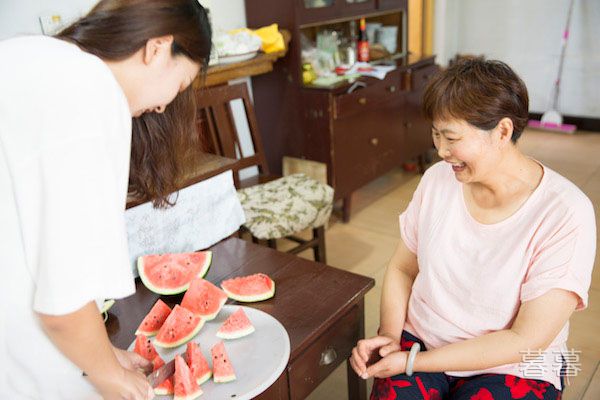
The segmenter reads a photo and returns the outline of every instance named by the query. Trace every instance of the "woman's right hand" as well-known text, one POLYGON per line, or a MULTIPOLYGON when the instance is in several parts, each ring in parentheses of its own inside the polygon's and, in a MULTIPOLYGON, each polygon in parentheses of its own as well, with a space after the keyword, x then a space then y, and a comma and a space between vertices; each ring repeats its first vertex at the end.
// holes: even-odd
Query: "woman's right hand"
POLYGON ((101 396, 106 400, 148 400, 154 398, 154 392, 144 375, 140 372, 124 368, 120 368, 116 373, 105 377, 89 377, 90 381, 94 384, 101 396))
POLYGON ((379 335, 371 338, 360 340, 352 351, 352 355, 350 358, 350 363, 355 372, 362 377, 365 373, 366 375, 367 367, 389 354, 400 350, 400 344, 398 339, 383 335, 379 335))

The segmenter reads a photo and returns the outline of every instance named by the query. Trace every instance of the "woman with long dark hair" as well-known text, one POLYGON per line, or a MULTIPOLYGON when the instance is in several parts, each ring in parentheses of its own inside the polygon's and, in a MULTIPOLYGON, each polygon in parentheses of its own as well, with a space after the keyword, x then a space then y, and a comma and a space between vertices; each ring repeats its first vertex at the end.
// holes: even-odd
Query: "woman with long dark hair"
POLYGON ((30 36, 0 41, 0 247, 0 290, 3 296, 0 311, 0 398, 84 399, 102 397, 108 399, 150 399, 153 393, 140 369, 152 367, 148 360, 111 346, 96 303, 105 298, 121 298, 132 294, 135 289, 127 248, 124 213, 127 194, 153 201, 156 206, 166 207, 179 175, 178 159, 194 137, 194 105, 190 85, 200 71, 205 70, 211 47, 211 30, 205 10, 194 0, 101 0, 89 13, 54 37, 30 36))

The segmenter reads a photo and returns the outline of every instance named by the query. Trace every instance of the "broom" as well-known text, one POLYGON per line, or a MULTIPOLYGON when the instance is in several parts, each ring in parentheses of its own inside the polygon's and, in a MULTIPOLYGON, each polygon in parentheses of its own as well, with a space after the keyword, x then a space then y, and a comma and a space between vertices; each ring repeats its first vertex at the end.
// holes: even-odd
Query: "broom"
POLYGON ((540 121, 536 120, 528 120, 528 126, 533 128, 560 132, 567 133, 572 133, 576 130, 576 126, 571 124, 563 124, 563 118, 561 114, 558 110, 558 103, 560 88, 560 84, 564 61, 566 48, 569 35, 569 30, 574 0, 571 0, 569 8, 566 26, 563 36, 560 58, 558 74, 557 78, 554 84, 552 105, 551 109, 546 111, 543 115, 540 121))

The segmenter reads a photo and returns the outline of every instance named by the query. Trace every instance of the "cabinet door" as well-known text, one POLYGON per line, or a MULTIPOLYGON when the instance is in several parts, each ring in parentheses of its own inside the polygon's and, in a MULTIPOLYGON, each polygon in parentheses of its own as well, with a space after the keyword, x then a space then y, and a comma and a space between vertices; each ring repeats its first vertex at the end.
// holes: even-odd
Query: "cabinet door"
POLYGON ((406 94, 405 110, 406 110, 404 123, 405 129, 405 141, 402 154, 405 159, 409 159, 422 154, 430 148, 433 144, 431 133, 431 122, 422 114, 422 106, 424 90, 427 82, 439 69, 435 64, 423 67, 405 71, 405 73, 411 75, 405 78, 410 81, 410 89, 406 94))
POLYGON ((407 9, 407 1, 409 0, 378 0, 377 8, 380 10, 399 9, 407 9))
POLYGON ((370 12, 376 10, 376 0, 342 0, 343 14, 345 16, 361 16, 361 13, 365 13, 370 12))
POLYGON ((342 198, 401 163, 401 152, 403 145, 403 112, 404 93, 396 92, 385 97, 385 101, 365 105, 362 112, 340 115, 333 122, 333 133, 332 142, 335 198, 342 198))
POLYGON ((297 20, 298 24, 308 24, 322 21, 338 17, 341 10, 343 0, 296 0, 297 20))

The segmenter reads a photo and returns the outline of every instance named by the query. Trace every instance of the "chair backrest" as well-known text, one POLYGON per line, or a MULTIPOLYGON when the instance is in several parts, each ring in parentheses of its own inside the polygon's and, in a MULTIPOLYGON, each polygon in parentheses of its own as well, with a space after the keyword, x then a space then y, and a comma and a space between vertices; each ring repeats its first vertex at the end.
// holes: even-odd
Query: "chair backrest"
POLYGON ((197 113, 197 123, 199 131, 202 136, 209 151, 222 156, 239 160, 233 168, 235 184, 239 187, 239 170, 254 166, 258 167, 259 174, 269 174, 268 167, 258 128, 255 112, 245 82, 240 84, 210 87, 199 90, 196 95, 197 113), (243 155, 239 132, 233 118, 231 102, 238 99, 242 100, 254 151, 253 155, 243 155))

